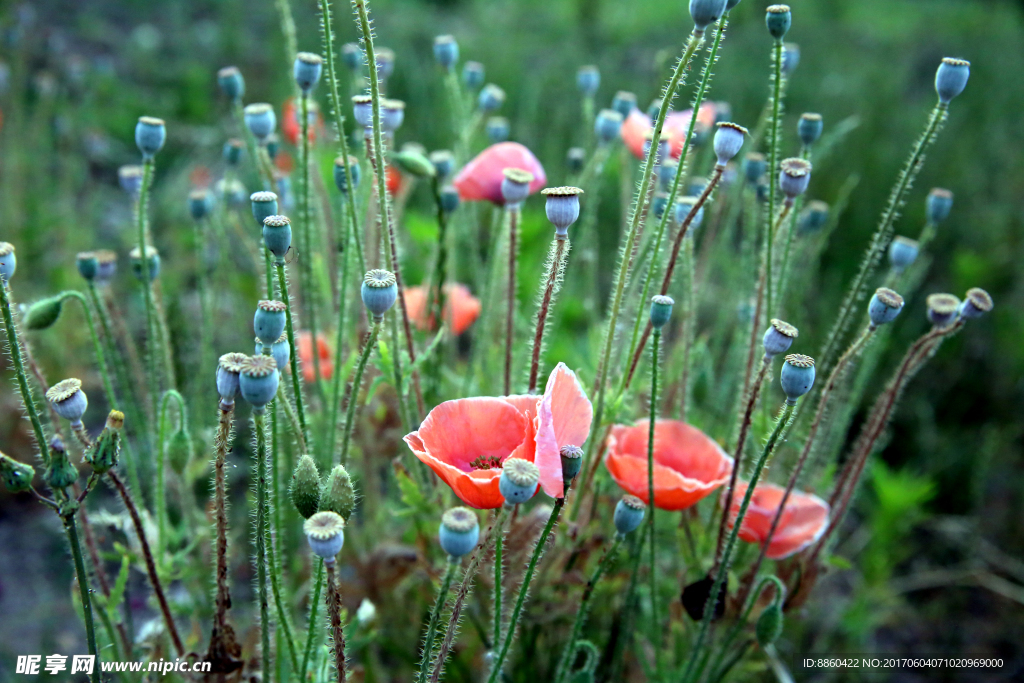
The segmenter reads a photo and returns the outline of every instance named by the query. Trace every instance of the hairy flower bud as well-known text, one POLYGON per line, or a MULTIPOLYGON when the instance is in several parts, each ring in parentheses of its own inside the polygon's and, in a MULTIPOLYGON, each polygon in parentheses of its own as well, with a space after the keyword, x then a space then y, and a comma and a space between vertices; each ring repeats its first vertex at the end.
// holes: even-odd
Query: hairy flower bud
POLYGON ((35 471, 31 465, 17 461, 0 452, 0 479, 9 492, 14 493, 24 492, 30 490, 35 471))
MULTIPOLYGON (((124 413, 112 409, 108 415, 104 429, 85 455, 85 459, 97 473, 102 474, 115 467, 119 459, 121 442, 120 433, 124 423, 124 413)), ((175 465, 172 457, 172 467, 175 465)), ((181 471, 176 470, 180 475, 181 471)))
POLYGON ((312 457, 304 454, 300 459, 292 475, 290 486, 290 494, 293 504, 304 519, 308 519, 318 512, 320 503, 320 484, 318 468, 312 457))

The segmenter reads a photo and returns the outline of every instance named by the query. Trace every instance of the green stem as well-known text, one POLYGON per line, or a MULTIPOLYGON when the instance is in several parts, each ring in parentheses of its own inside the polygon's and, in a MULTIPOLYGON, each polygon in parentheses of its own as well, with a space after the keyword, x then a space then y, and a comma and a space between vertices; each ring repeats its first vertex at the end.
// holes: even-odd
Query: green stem
MULTIPOLYGON (((152 298, 150 279, 145 276, 139 279, 143 291, 146 325, 145 359, 151 408, 154 416, 158 410, 159 380, 155 365, 154 345, 158 345, 152 298)), ((148 275, 148 268, 146 234, 146 215, 148 204, 148 193, 153 171, 154 163, 153 158, 145 158, 143 162, 143 173, 137 205, 137 228, 138 246, 144 275, 148 275)))
POLYGON ((496 645, 501 639, 502 606, 503 590, 502 582, 503 572, 503 560, 504 534, 505 533, 501 532, 495 535, 494 568, 493 609, 493 617, 494 625, 492 642, 496 645))
MULTIPOLYGON (((306 444, 311 443, 305 414, 305 406, 300 381, 297 348, 295 336, 291 301, 288 291, 286 272, 286 265, 280 261, 276 266, 281 299, 286 305, 286 331, 291 351, 290 360, 294 397, 297 415, 303 438, 306 444)), ((314 339, 314 355, 316 355, 315 343, 314 339)))
POLYGON ((307 681, 306 676, 316 634, 318 630, 316 618, 320 600, 320 596, 324 578, 324 563, 322 558, 319 559, 313 597, 310 604, 310 614, 308 623, 307 636, 302 662, 299 672, 299 681, 307 681))
MULTIPOLYGON (((371 354, 376 345, 381 326, 381 321, 375 321, 362 350, 355 372, 346 409, 346 417, 340 456, 340 464, 346 464, 354 424, 356 408, 358 404, 358 396, 362 381, 362 377, 371 354)), ((392 353, 398 353, 397 348, 392 353)))
POLYGON ((264 412, 254 412, 253 418, 256 435, 256 460, 255 467, 256 493, 255 530, 255 561, 257 573, 257 589, 260 613, 261 649, 261 672, 263 680, 270 681, 271 671, 270 621, 267 591, 267 551, 266 547, 267 529, 267 478, 266 465, 267 457, 266 430, 264 412))
POLYGON ((312 358, 314 382, 314 386, 320 387, 321 373, 319 355, 317 351, 317 292, 313 277, 313 260, 314 254, 312 221, 310 207, 310 151, 308 118, 309 110, 309 95, 303 94, 300 98, 300 127, 301 143, 300 150, 301 178, 299 199, 299 208, 302 221, 301 231, 305 256, 300 261, 303 288, 302 299, 308 322, 313 348, 312 358))
POLYGON ((292 671, 299 671, 299 666, 295 644, 292 634, 288 614, 282 599, 282 580, 279 575, 280 571, 277 561, 273 535, 268 525, 265 539, 268 556, 269 572, 272 591, 279 623, 283 632, 281 635, 287 645, 292 671))
POLYGON ((426 682, 430 662, 437 634, 437 629, 441 612, 448 596, 452 582, 460 563, 459 559, 449 556, 447 562, 447 568, 430 615, 422 652, 417 682, 422 683, 426 682))
POLYGON ((84 564, 74 514, 63 516, 65 529, 73 558, 82 606, 88 647, 90 654, 94 656, 95 662, 90 678, 93 683, 100 683, 100 658, 96 641, 88 576, 84 564))
POLYGON ((286 55, 289 65, 294 61, 297 53, 297 47, 296 28, 290 5, 289 0, 275 0, 275 6, 279 15, 279 20, 285 41, 286 55))
POLYGON ((504 394, 505 396, 511 395, 512 348, 514 336, 515 306, 516 300, 517 250, 517 226, 520 214, 520 210, 518 206, 507 207, 509 215, 508 283, 505 338, 504 394))
MULTIPOLYGON (((348 303, 348 280, 350 245, 349 238, 350 234, 349 230, 356 231, 355 223, 349 223, 346 219, 344 227, 344 235, 338 248, 342 253, 342 264, 338 277, 338 292, 339 306, 334 355, 330 413, 330 417, 328 426, 329 434, 326 453, 334 454, 337 439, 338 415, 340 408, 342 380, 342 374, 341 370, 348 303)), ((348 203, 352 201, 351 197, 342 201, 348 203)))
POLYGON ((773 78, 772 111, 770 125, 768 173, 769 178, 768 212, 769 219, 766 239, 767 251, 766 274, 766 312, 770 317, 773 313, 773 285, 772 272, 774 232, 773 219, 775 213, 778 176, 779 130, 781 109, 783 74, 782 69, 784 45, 780 37, 774 41, 773 54, 773 78))
POLYGON ((338 683, 345 683, 347 672, 344 631, 341 616, 341 594, 336 575, 336 563, 332 558, 330 562, 326 563, 327 571, 327 603, 333 648, 332 646, 338 683))
POLYGON ((556 237, 550 250, 548 271, 539 309, 533 343, 528 393, 533 394, 537 387, 540 364, 540 355, 543 348, 543 342, 546 329, 546 322, 553 299, 559 290, 566 263, 569 246, 568 236, 560 239, 556 237))
MULTIPOLYGON (((780 579, 773 575, 763 578, 753 593, 753 598, 749 602, 739 601, 741 607, 746 606, 741 616, 735 623, 721 644, 719 655, 711 666, 711 680, 718 680, 714 675, 720 668, 729 648, 742 631, 749 619, 750 615, 766 585, 770 583, 774 583, 779 596, 784 595, 786 589, 780 579)), ((703 666, 698 672, 698 677, 703 671, 703 666)))
POLYGON ((161 569, 165 569, 168 556, 166 540, 167 513, 165 498, 165 479, 167 428, 167 410, 169 398, 174 398, 178 404, 181 429, 187 429, 187 416, 184 400, 180 393, 172 389, 164 393, 160 405, 158 416, 156 480, 155 487, 155 503, 157 518, 157 555, 160 559, 161 569))
POLYGON ((9 292, 9 285, 6 280, 0 279, 0 303, 8 344, 9 351, 16 373, 18 387, 25 410, 31 422, 42 460, 45 464, 49 464, 49 454, 48 445, 32 392, 28 381, 22 354, 21 344, 13 318, 9 292))
MULTIPOLYGON (((649 552, 649 571, 652 633, 660 635, 660 626, 657 613, 658 600, 657 595, 655 517, 654 464, 655 430, 657 417, 659 360, 661 329, 657 328, 653 332, 651 378, 651 394, 650 399, 647 452, 648 498, 648 532, 650 537, 649 552)), ((660 640, 654 640, 656 671, 661 670, 660 640)))

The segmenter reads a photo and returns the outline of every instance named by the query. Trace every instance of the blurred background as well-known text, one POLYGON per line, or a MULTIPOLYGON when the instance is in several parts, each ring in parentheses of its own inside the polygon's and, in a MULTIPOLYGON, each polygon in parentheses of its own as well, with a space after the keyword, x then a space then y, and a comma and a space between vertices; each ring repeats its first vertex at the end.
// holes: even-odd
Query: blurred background
MULTIPOLYGON (((879 673, 877 680, 1023 680, 1024 672, 1024 389, 1024 126, 1024 1, 1007 0, 792 0, 794 22, 787 39, 801 45, 801 61, 789 84, 785 134, 791 138, 800 112, 820 111, 827 125, 856 124, 814 176, 814 193, 832 198, 851 178, 858 181, 822 261, 817 296, 799 316, 812 348, 819 346, 902 164, 932 105, 934 69, 944 55, 972 62, 970 84, 953 105, 946 129, 933 147, 895 232, 916 235, 923 223, 925 194, 935 185, 955 192, 954 210, 937 237, 934 261, 922 293, 983 287, 992 294, 997 310, 943 346, 933 363, 913 382, 896 416, 889 441, 853 513, 855 530, 838 550, 857 570, 835 572, 821 587, 801 620, 790 620, 785 657, 799 680, 841 679, 843 674, 799 670, 797 657, 812 652, 1002 656, 1008 665, 998 672, 879 673)), ((235 64, 246 74, 246 101, 284 102, 293 87, 273 0, 36 0, 0 3, 0 238, 18 245, 18 297, 24 302, 78 285, 74 253, 100 246, 124 251, 132 244, 130 205, 117 184, 117 167, 138 161, 132 131, 140 114, 166 118, 169 136, 154 194, 153 231, 165 260, 188 254, 191 231, 184 198, 199 169, 218 167, 230 113, 216 86, 216 69, 235 64)), ((691 23, 683 0, 374 0, 377 41, 397 54, 388 94, 407 102, 407 116, 397 142, 417 141, 430 150, 452 146, 444 89, 432 55, 433 36, 451 32, 460 44, 462 58, 485 63, 488 81, 505 88, 512 138, 532 148, 547 169, 550 186, 566 181, 565 150, 581 143, 576 68, 593 63, 602 70, 598 106, 608 106, 616 90, 634 90, 642 109, 657 95, 691 23)), ((68 598, 70 574, 56 517, 27 498, 0 493, 0 681, 12 680, 15 654, 70 651, 83 635, 68 598)), ((762 0, 743 0, 734 12, 709 97, 731 103, 734 121, 753 127, 768 93, 769 46, 762 0)), ((31 339, 38 360, 49 377, 80 376, 91 360, 79 311, 71 312, 77 323, 31 339)), ((7 367, 0 388, 0 449, 24 460, 31 458, 28 434, 7 367)), ((602 267, 612 276, 619 198, 616 182, 607 182, 601 208, 611 226, 602 236, 602 267)), ((314 0, 292 0, 301 50, 321 51, 314 0)), ((921 300, 893 336, 900 349, 926 327, 921 300)), ((554 353, 570 355, 586 334, 565 314, 554 353)), ((430 221, 430 197, 424 189, 411 199, 408 222, 430 221)), ((540 264, 548 239, 537 230, 526 234, 524 257, 540 264)), ((338 42, 356 40, 348 9, 343 2, 335 7, 338 42)), ((170 293, 189 284, 169 276, 164 285, 170 293)))

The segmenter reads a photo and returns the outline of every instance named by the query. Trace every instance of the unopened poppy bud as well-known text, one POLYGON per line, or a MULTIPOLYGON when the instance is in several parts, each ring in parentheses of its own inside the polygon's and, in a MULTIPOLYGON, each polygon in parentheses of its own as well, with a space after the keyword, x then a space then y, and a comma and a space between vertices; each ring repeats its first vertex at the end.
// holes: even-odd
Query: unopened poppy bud
POLYGON ((320 492, 319 506, 321 510, 331 511, 340 515, 345 519, 349 519, 356 505, 356 493, 349 474, 343 465, 335 465, 327 477, 320 492))
POLYGON ((577 72, 576 82, 578 90, 586 97, 593 97, 596 93, 600 85, 600 72, 597 66, 591 65, 587 65, 579 68, 577 72))
POLYGON ((929 193, 926 200, 926 214, 928 222, 934 225, 938 225, 947 219, 951 211, 953 204, 953 193, 947 189, 939 188, 933 188, 929 193))
POLYGON ((900 313, 904 305, 904 298, 889 288, 878 288, 869 302, 868 311, 870 321, 873 328, 893 321, 900 313))
POLYGON ((780 383, 790 405, 795 405, 799 398, 810 391, 815 381, 815 368, 813 358, 802 354, 791 354, 786 356, 780 375, 780 383))
POLYGON ((798 233, 804 235, 815 233, 825 226, 829 217, 829 205, 819 200, 811 200, 800 214, 798 218, 798 233))
POLYGON ((501 107, 506 98, 505 90, 494 84, 487 84, 481 90, 478 97, 478 105, 479 109, 485 112, 491 112, 496 110, 501 107))
POLYGON ((150 159, 163 148, 166 138, 166 131, 165 122, 158 118, 144 116, 139 118, 135 130, 135 138, 137 146, 144 159, 150 159))
POLYGON ((503 464, 502 471, 499 481, 499 489, 506 502, 506 505, 514 505, 526 502, 534 496, 538 488, 540 472, 538 467, 533 463, 521 458, 509 458, 503 464))
POLYGON ((435 176, 436 170, 434 166, 426 156, 417 150, 412 150, 404 149, 392 156, 395 165, 404 172, 410 175, 421 178, 431 178, 435 176))
POLYGON ((31 465, 17 461, 0 452, 0 478, 9 492, 14 493, 24 492, 30 490, 35 473, 34 469, 31 465))
POLYGON ((455 159, 453 153, 447 150, 435 150, 429 154, 429 161, 433 164, 436 175, 441 182, 450 176, 454 169, 455 159))
POLYGON ((563 481, 567 486, 579 473, 582 466, 582 460, 584 453, 582 449, 573 445, 567 445, 560 448, 560 459, 562 471, 563 481))
POLYGON ((451 70, 457 62, 459 57, 459 46, 453 36, 448 35, 435 36, 433 48, 435 58, 439 65, 447 70, 451 70))
POLYGON ((172 470, 180 476, 184 473, 193 455, 193 449, 192 442, 185 429, 178 429, 171 437, 168 443, 167 450, 168 461, 172 470))
POLYGON ((275 256, 276 264, 280 265, 284 263, 284 259, 290 248, 292 233, 288 217, 281 215, 272 215, 264 218, 262 234, 264 243, 267 249, 275 256))
POLYGON ((650 320, 651 324, 655 330, 659 330, 670 320, 674 304, 674 300, 670 297, 665 295, 654 295, 651 300, 650 314, 650 320))
POLYGON ((804 147, 809 147, 815 143, 821 136, 823 129, 823 119, 821 115, 817 113, 803 113, 799 120, 797 130, 799 138, 804 147))
POLYGON ((485 131, 489 141, 493 143, 503 142, 509 139, 510 132, 510 124, 507 118, 498 116, 500 117, 489 117, 485 125, 485 131))
POLYGON ((755 632, 758 643, 762 648, 773 644, 780 636, 783 630, 783 615, 781 606, 774 602, 763 610, 756 623, 755 632))
POLYGON ((530 186, 534 179, 533 174, 526 170, 515 168, 507 168, 503 170, 503 179, 501 185, 501 193, 506 206, 513 207, 520 205, 530 194, 530 186))
POLYGON ((937 328, 944 328, 955 322, 958 317, 961 303, 957 297, 951 294, 940 293, 928 296, 926 300, 927 308, 927 315, 930 322, 937 328))
POLYGON ((462 75, 463 83, 470 89, 475 90, 483 85, 485 78, 485 70, 482 63, 474 61, 469 61, 463 66, 462 75))
POLYGON ((613 98, 611 108, 619 113, 624 120, 628 117, 633 110, 637 108, 637 99, 634 93, 626 91, 618 91, 613 98))
POLYGON ((243 150, 243 142, 236 138, 232 138, 225 142, 222 152, 222 156, 226 164, 231 167, 236 167, 240 162, 243 150))
POLYGON ((622 535, 628 534, 636 530, 640 525, 644 519, 646 507, 642 500, 635 496, 629 495, 625 495, 617 504, 614 511, 613 520, 617 532, 622 535))
POLYGON ((14 245, 8 242, 0 242, 0 277, 4 282, 8 281, 10 277, 12 277, 16 270, 17 262, 14 245))
POLYGON ((230 100, 235 101, 239 100, 244 96, 245 90, 245 83, 244 78, 238 68, 233 66, 229 66, 221 69, 217 72, 217 81, 221 91, 230 100))
POLYGON ((57 295, 34 302, 29 305, 22 318, 22 325, 29 330, 38 330, 47 329, 55 323, 61 314, 63 301, 63 296, 57 295))
POLYGON ((788 78, 800 63, 800 58, 801 54, 799 45, 795 43, 784 43, 782 70, 783 75, 788 78))
POLYGON ((896 236, 891 243, 888 252, 889 262, 894 272, 901 273, 907 268, 914 263, 919 253, 919 245, 917 241, 903 236, 896 236))
POLYGON ((397 298, 397 284, 395 275, 389 271, 381 269, 374 269, 366 272, 361 288, 361 297, 365 307, 370 314, 374 322, 382 322, 385 313, 393 306, 397 298))
POLYGON ((314 554, 324 559, 325 564, 333 564, 337 555, 341 550, 344 544, 344 519, 335 512, 322 511, 316 513, 304 522, 303 529, 311 549, 314 554))
POLYGON ((58 436, 54 436, 49 445, 50 459, 43 475, 43 480, 51 489, 62 490, 74 484, 78 478, 78 469, 68 460, 67 452, 62 439, 58 436))
POLYGON ((235 352, 222 355, 219 360, 216 372, 216 387, 221 400, 222 409, 232 405, 239 392, 240 380, 240 375, 242 368, 242 362, 247 358, 245 354, 235 352))
POLYGON ((446 511, 443 515, 439 529, 439 540, 442 550, 451 557, 458 558, 465 556, 475 548, 479 541, 479 522, 476 514, 471 510, 465 507, 456 507, 446 511))
POLYGON ((790 7, 787 5, 770 5, 766 11, 766 25, 771 36, 776 40, 781 40, 786 34, 790 28, 792 19, 790 7))
POLYGON ((405 104, 402 100, 386 99, 381 102, 381 125, 384 131, 392 133, 400 127, 404 121, 405 111, 405 104))
POLYGON ((960 307, 960 316, 965 319, 976 319, 991 311, 994 305, 990 295, 985 290, 976 287, 968 290, 966 294, 965 298, 960 307))
POLYGON ((668 194, 665 192, 657 192, 653 197, 651 203, 651 211, 655 218, 659 219, 664 215, 668 202, 668 194))
POLYGON ((321 77, 323 69, 323 58, 317 54, 306 52, 299 52, 296 56, 293 69, 293 75, 296 83, 304 95, 308 95, 317 85, 321 77))
POLYGON ((364 64, 364 53, 357 43, 347 43, 342 46, 342 61, 349 70, 354 71, 358 70, 364 64))
POLYGON ((308 519, 318 512, 320 499, 320 485, 318 468, 312 457, 304 454, 300 459, 292 475, 290 485, 290 494, 293 504, 304 519, 308 519))
POLYGON ((779 182, 779 187, 789 202, 805 192, 809 184, 811 173, 811 164, 807 160, 796 158, 785 159, 780 163, 779 182))
POLYGON ((756 184, 766 172, 767 164, 764 154, 756 153, 746 153, 743 164, 743 170, 746 181, 750 184, 756 184))
POLYGON ((277 215, 279 210, 278 201, 278 197, 276 193, 267 191, 260 191, 250 194, 251 209, 252 214, 258 226, 262 229, 264 221, 267 217, 277 215))
POLYGON ((339 157, 335 159, 333 170, 333 174, 336 187, 345 196, 349 195, 348 188, 349 179, 351 180, 352 186, 358 188, 361 177, 361 170, 358 159, 353 156, 348 156, 347 175, 344 157, 339 157))
POLYGON ((776 356, 786 352, 791 346, 793 342, 798 336, 798 331, 796 327, 788 323, 778 319, 772 318, 763 339, 764 356, 765 360, 770 360, 776 356))
POLYGON ((717 130, 715 134, 713 146, 718 165, 724 167, 741 149, 748 132, 746 128, 734 123, 727 122, 717 124, 717 130))
POLYGON ((695 31, 702 32, 711 24, 717 21, 725 11, 726 0, 690 0, 689 5, 689 11, 694 22, 695 26, 695 31))
POLYGON ((119 184, 123 191, 134 197, 137 197, 141 189, 143 171, 141 166, 133 165, 125 165, 118 168, 118 178, 119 184))
POLYGON ((546 198, 545 210, 548 220, 556 227, 556 236, 559 240, 567 237, 567 228, 578 219, 580 212, 580 204, 579 195, 583 194, 583 190, 576 187, 563 186, 565 187, 545 188, 542 193, 546 198))
POLYGON ((211 199, 208 190, 193 190, 189 195, 187 204, 190 215, 194 220, 199 221, 207 216, 211 207, 211 199))
POLYGON ((970 62, 966 60, 947 57, 942 59, 936 73, 935 82, 935 88, 941 103, 947 104, 964 90, 968 81, 970 73, 970 62))
POLYGON ((460 201, 458 190, 453 185, 446 185, 441 188, 439 195, 442 211, 448 214, 453 213, 459 207, 460 201))
POLYGON ((623 117, 619 112, 612 109, 604 109, 600 111, 595 119, 595 134, 600 142, 604 144, 610 143, 619 137, 623 121, 623 117))
POLYGON ((584 168, 586 160, 586 152, 583 148, 577 147, 572 147, 567 152, 566 162, 568 170, 572 174, 579 174, 584 168))
POLYGON ((257 337, 266 347, 272 346, 285 330, 287 317, 287 306, 284 302, 273 300, 259 300, 254 317, 254 330, 257 337))
POLYGON ((279 382, 279 373, 276 362, 271 356, 263 355, 248 357, 240 363, 241 369, 239 376, 239 391, 242 397, 253 406, 254 412, 258 414, 263 412, 266 405, 272 401, 277 394, 279 382))
MULTIPOLYGON (((675 222, 680 225, 694 209, 698 198, 692 197, 683 197, 676 203, 675 212, 675 222)), ((701 226, 704 216, 704 204, 697 208, 691 221, 690 222, 686 237, 689 238, 693 236, 695 231, 701 226)))
MULTIPOLYGON (((95 279, 98 268, 98 262, 95 252, 81 252, 76 255, 76 267, 79 273, 86 281, 91 282, 95 279)), ((0 243, 0 252, 2 250, 5 243, 0 243)), ((0 255, 0 259, 4 258, 0 255)))
POLYGON ((385 47, 381 47, 376 50, 375 56, 375 60, 379 78, 386 80, 394 73, 395 63, 395 54, 393 50, 385 47))
POLYGON ((255 103, 247 105, 244 109, 244 123, 253 135, 261 142, 265 142, 274 131, 276 127, 276 116, 272 106, 266 103, 255 103))

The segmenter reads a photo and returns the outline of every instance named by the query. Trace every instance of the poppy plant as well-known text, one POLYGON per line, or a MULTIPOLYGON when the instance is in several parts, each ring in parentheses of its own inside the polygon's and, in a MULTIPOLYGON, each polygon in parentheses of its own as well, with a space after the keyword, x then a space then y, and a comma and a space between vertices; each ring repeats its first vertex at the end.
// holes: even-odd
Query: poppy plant
POLYGON ((495 509, 505 503, 498 487, 503 465, 509 458, 521 458, 535 463, 540 470, 540 487, 550 496, 558 498, 564 495, 560 450, 564 445, 582 446, 589 433, 593 414, 591 404, 574 373, 560 362, 550 375, 543 396, 525 395, 498 397, 476 397, 447 401, 432 409, 417 431, 403 437, 414 454, 448 484, 464 503, 478 509, 495 509))
MULTIPOLYGON (((678 420, 658 420, 655 425, 654 448, 654 506, 664 510, 682 510, 691 507, 728 481, 734 461, 710 438, 698 429, 678 420)), ((647 455, 648 445, 648 420, 639 420, 632 426, 616 425, 611 430, 605 464, 612 477, 621 488, 649 504, 647 455)))
POLYGON ((504 170, 511 168, 523 169, 533 175, 533 179, 529 186, 530 195, 536 192, 548 184, 544 169, 532 152, 520 143, 512 142, 501 142, 488 147, 466 165, 457 175, 453 183, 463 201, 475 201, 486 200, 498 205, 504 204, 501 188, 504 170))
MULTIPOLYGON (((771 538, 765 556, 773 560, 786 558, 806 548, 819 539, 827 526, 830 510, 826 502, 815 495, 794 490, 790 494, 777 528, 771 538)), ((765 543, 785 492, 784 488, 774 484, 767 483, 756 486, 738 535, 742 540, 761 545, 765 543)), ((736 488, 729 514, 728 525, 732 527, 748 487, 747 482, 737 482, 736 488)))
MULTIPOLYGON (((646 135, 653 130, 653 122, 650 117, 638 109, 633 109, 621 127, 621 135, 624 143, 638 159, 644 158, 644 144, 646 135)), ((667 115, 662 133, 668 137, 670 144, 670 154, 672 158, 679 158, 692 115, 692 109, 688 109, 682 112, 671 112, 667 115)), ((717 112, 715 103, 707 102, 700 107, 698 121, 710 129, 714 126, 717 112)))
MULTIPOLYGON (((315 370, 313 364, 311 333, 307 331, 299 331, 296 341, 302 366, 302 372, 305 382, 310 383, 314 382, 315 376, 315 370)), ((326 380, 331 378, 333 374, 333 361, 330 348, 324 336, 318 333, 317 338, 317 346, 321 378, 326 380)))
MULTIPOLYGON (((444 286, 445 302, 444 319, 456 336, 466 331, 477 319, 481 311, 481 303, 464 284, 450 283, 444 286)), ((434 329, 435 325, 427 305, 427 292, 425 286, 415 286, 404 290, 405 303, 408 314, 419 329, 426 330, 434 329)))

